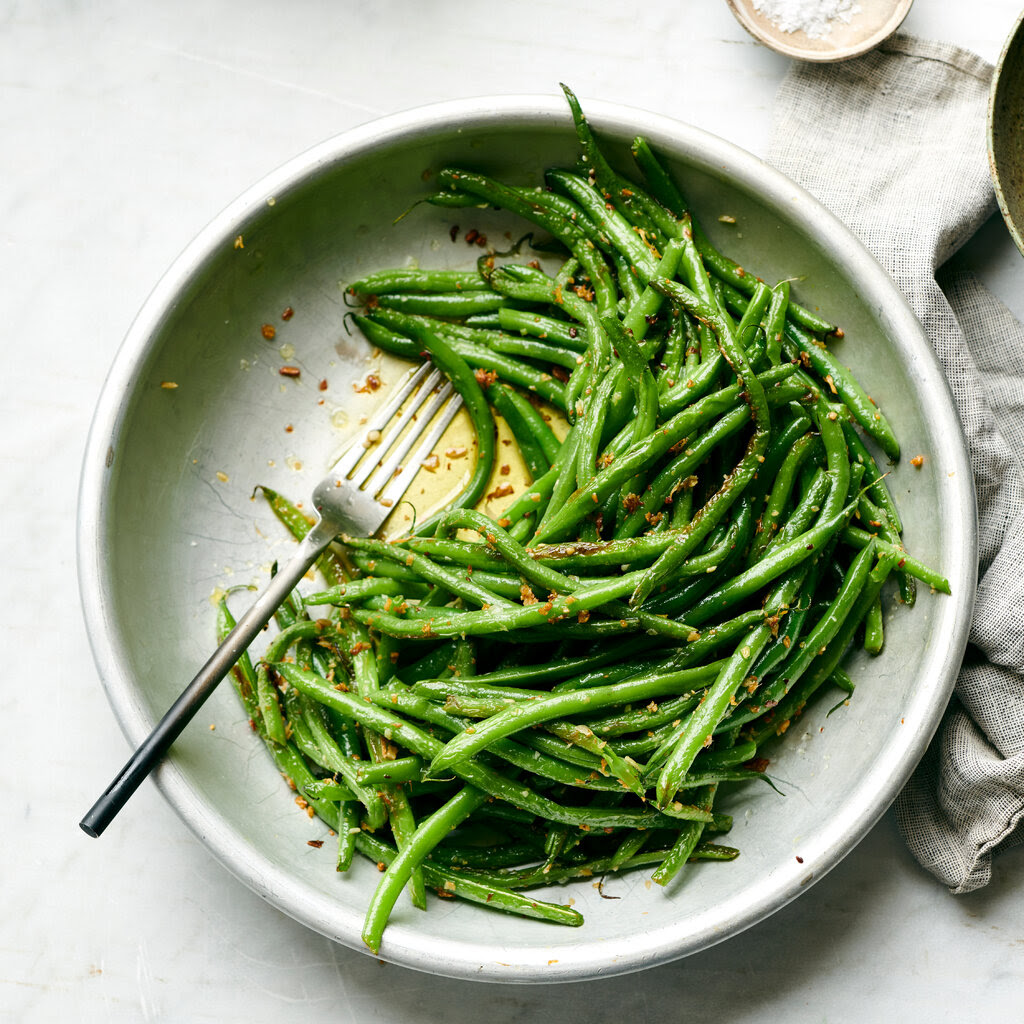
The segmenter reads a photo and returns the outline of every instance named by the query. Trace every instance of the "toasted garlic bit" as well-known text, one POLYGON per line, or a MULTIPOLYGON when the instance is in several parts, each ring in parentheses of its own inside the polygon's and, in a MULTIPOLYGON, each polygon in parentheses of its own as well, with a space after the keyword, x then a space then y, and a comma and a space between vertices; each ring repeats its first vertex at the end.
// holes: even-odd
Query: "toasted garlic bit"
POLYGON ((228 482, 229 478, 227 474, 221 471, 217 471, 215 475, 217 479, 221 482, 228 482))
POLYGON ((168 390, 173 390, 178 388, 178 383, 171 381, 161 381, 160 388, 168 390))

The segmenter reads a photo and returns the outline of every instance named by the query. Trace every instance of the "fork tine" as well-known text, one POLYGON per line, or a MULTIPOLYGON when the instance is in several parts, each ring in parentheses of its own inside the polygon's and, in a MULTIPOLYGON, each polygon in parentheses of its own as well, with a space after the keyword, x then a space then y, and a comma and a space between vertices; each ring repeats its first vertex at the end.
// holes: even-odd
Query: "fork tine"
POLYGON ((463 403, 461 395, 456 394, 447 401, 446 407, 431 425, 431 429, 426 433, 421 444, 407 464, 409 472, 404 472, 403 468, 399 468, 397 472, 392 471, 390 478, 380 480, 383 488, 378 500, 381 505, 390 508, 399 500, 411 484, 420 466, 440 439, 463 403))
MULTIPOLYGON (((447 401, 454 389, 447 380, 442 387, 433 393, 430 403, 421 409, 418 417, 414 416, 412 428, 406 431, 391 450, 378 463, 376 469, 370 468, 379 482, 376 488, 368 486, 370 493, 380 489, 395 472, 401 469, 403 459, 416 443, 434 418, 447 401)), ((367 472, 363 478, 368 479, 371 473, 367 472)))
POLYGON ((343 478, 347 476, 367 451, 364 441, 358 439, 376 431, 383 430, 415 389, 432 370, 432 363, 426 362, 412 372, 389 400, 371 414, 364 433, 352 439, 347 449, 336 462, 332 468, 332 472, 339 477, 343 478))
MULTIPOLYGON (((410 399, 402 411, 402 423, 396 423, 393 430, 380 440, 380 444, 373 449, 371 458, 353 468, 350 481, 353 486, 360 487, 398 442, 399 451, 408 436, 409 439, 404 451, 413 444, 422 427, 417 427, 417 414, 421 408, 432 396, 438 393, 435 389, 445 380, 441 371, 435 369, 410 399)), ((435 409, 424 419, 427 424, 437 410, 435 409)), ((450 391, 450 386, 445 382, 450 391)))

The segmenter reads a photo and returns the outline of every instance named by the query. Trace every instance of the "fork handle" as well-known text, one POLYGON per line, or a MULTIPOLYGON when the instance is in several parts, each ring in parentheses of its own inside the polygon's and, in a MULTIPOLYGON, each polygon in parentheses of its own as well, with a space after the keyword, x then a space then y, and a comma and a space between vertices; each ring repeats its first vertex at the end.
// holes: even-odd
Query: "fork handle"
POLYGON ((275 576, 184 690, 80 822, 80 827, 91 837, 99 837, 141 783, 152 771, 178 736, 270 619, 333 538, 333 533, 319 521, 301 542, 295 555, 275 576))

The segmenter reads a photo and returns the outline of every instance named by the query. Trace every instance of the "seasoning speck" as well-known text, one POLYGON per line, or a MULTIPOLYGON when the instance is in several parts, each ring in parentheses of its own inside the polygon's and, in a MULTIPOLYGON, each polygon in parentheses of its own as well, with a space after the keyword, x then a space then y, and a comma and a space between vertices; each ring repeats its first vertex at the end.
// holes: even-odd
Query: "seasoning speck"
POLYGON ((177 389, 178 385, 176 382, 170 381, 162 381, 160 385, 161 389, 172 390, 177 389))
POLYGON ((264 339, 269 340, 273 340, 276 335, 276 329, 272 324, 264 323, 261 327, 261 333, 264 339))

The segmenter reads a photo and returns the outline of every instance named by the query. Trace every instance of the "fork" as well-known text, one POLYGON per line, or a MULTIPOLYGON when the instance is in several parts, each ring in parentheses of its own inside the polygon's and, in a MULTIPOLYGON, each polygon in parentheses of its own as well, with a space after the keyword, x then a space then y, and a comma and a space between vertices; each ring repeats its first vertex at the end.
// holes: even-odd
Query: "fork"
POLYGON ((294 555, 249 608, 80 822, 80 826, 90 837, 98 837, 167 752, 171 745, 321 554, 340 533, 369 536, 382 526, 463 403, 461 398, 439 370, 427 362, 411 372, 387 402, 369 417, 364 431, 358 434, 312 493, 316 519, 294 555))

